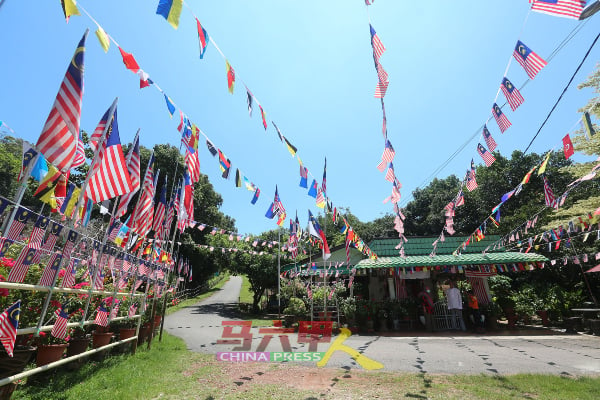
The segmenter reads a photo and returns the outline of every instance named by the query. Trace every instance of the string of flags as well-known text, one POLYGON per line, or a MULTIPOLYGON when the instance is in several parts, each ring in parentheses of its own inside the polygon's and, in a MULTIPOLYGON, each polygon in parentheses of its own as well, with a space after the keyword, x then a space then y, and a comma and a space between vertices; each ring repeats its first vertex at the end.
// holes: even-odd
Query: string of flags
MULTIPOLYGON (((178 129, 182 135, 182 141, 186 146, 186 161, 192 181, 194 175, 199 175, 199 162, 197 154, 197 145, 200 133, 205 137, 207 148, 213 157, 218 156, 219 167, 223 178, 228 179, 232 170, 231 161, 221 149, 216 148, 212 142, 189 118, 184 112, 180 110, 180 123, 178 129)), ((150 79, 148 74, 142 70, 132 54, 125 52, 117 43, 84 8, 80 6, 84 12, 98 27, 96 34, 101 43, 110 44, 111 40, 118 47, 126 67, 140 76, 140 88, 153 85, 162 93, 171 117, 175 114, 177 107, 175 103, 155 82, 150 79)), ((200 47, 200 58, 203 58, 209 42, 213 44, 217 50, 225 60, 228 86, 228 90, 233 93, 235 81, 239 79, 226 57, 206 31, 194 13, 188 8, 197 24, 200 47)), ((178 27, 183 1, 162 1, 158 3, 157 14, 162 15, 174 28, 178 27)), ((276 124, 272 122, 280 140, 293 157, 297 158, 300 165, 301 175, 301 187, 307 187, 303 180, 307 179, 309 172, 297 154, 297 148, 281 132, 276 124)), ((251 203, 256 204, 260 194, 260 189, 237 168, 235 176, 236 187, 244 187, 253 193, 251 203)), ((322 208, 329 203, 324 186, 318 187, 317 182, 314 178, 307 195, 315 197, 317 207, 322 208)), ((261 112, 263 127, 267 130, 266 115, 262 106, 244 83, 247 93, 247 102, 249 115, 252 116, 253 103, 257 103, 261 112)), ((277 213, 277 223, 281 226, 285 220, 285 212, 277 213)), ((272 215, 270 208, 266 214, 268 218, 272 215)), ((180 228, 185 229, 185 223, 181 223, 180 228)), ((284 209, 281 201, 279 210, 284 209)), ((103 46, 104 50, 108 51, 108 46, 103 46)), ((76 10, 77 5, 73 4, 76 10)), ((65 17, 70 16, 65 13, 65 17)))
MULTIPOLYGON (((384 148, 380 162, 377 167, 380 172, 384 172, 387 168, 385 179, 392 183, 392 190, 390 195, 383 202, 385 205, 389 200, 393 204, 394 216, 394 228, 403 242, 408 241, 404 235, 404 222, 405 218, 398 204, 401 198, 400 190, 402 186, 401 182, 397 179, 393 165, 393 161, 395 156, 395 151, 391 142, 388 137, 386 112, 384 99, 389 85, 389 76, 381 64, 380 59, 386 50, 384 45, 372 25, 369 18, 369 27, 374 64, 378 79, 374 97, 380 99, 382 112, 382 131, 384 142, 384 148)), ((368 6, 372 5, 373 1, 364 1, 368 11, 368 6)))

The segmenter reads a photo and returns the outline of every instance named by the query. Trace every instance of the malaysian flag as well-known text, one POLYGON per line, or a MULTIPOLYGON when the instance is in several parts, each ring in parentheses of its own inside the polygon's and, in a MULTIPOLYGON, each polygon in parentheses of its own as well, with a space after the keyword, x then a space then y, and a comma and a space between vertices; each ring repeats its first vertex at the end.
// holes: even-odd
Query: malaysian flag
POLYGON ((164 219, 166 212, 166 202, 167 180, 168 176, 166 174, 164 183, 162 188, 160 197, 156 207, 153 221, 152 230, 154 230, 154 238, 159 240, 162 236, 162 230, 164 226, 164 219))
POLYGON ((19 207, 16 212, 6 235, 6 238, 13 241, 18 239, 20 235, 32 214, 30 211, 22 207, 19 207))
POLYGON ((0 237, 0 257, 4 257, 4 255, 8 250, 10 246, 14 243, 14 241, 3 237, 0 237))
POLYGON ((61 283, 61 287, 66 288, 72 288, 75 283, 75 279, 76 271, 80 261, 80 259, 74 258, 70 258, 68 266, 66 268, 66 272, 61 283))
POLYGON ((75 155, 71 168, 76 168, 84 164, 85 164, 86 159, 85 154, 85 150, 83 141, 82 136, 82 132, 80 131, 78 139, 77 144, 75 155))
POLYGON ((461 189, 457 195, 454 201, 455 207, 458 207, 464 205, 465 202, 464 197, 463 190, 461 189))
POLYGON ((176 196, 176 194, 174 193, 167 207, 166 216, 164 226, 162 232, 162 240, 165 241, 169 239, 171 227, 175 214, 174 200, 175 202, 174 196, 176 196))
POLYGON ((90 137, 89 142, 88 142, 91 149, 95 154, 103 137, 108 123, 110 111, 112 107, 104 113, 99 122, 97 126, 90 137))
POLYGON ((368 25, 370 26, 371 42, 373 50, 374 58, 378 63, 379 59, 385 51, 386 50, 383 44, 379 38, 375 30, 372 26, 373 25, 368 25))
POLYGON ((396 180, 395 175, 394 168, 392 163, 389 163, 389 167, 386 174, 385 179, 390 182, 394 182, 395 178, 396 180))
POLYGON ((543 175, 544 191, 545 203, 547 207, 552 207, 556 209, 558 208, 558 205, 552 190, 545 175, 543 175))
POLYGON ((50 228, 50 232, 44 243, 41 248, 41 251, 36 254, 31 264, 38 264, 40 261, 43 254, 48 254, 53 250, 56 243, 61 232, 62 232, 63 226, 56 222, 53 222, 50 228))
POLYGON ((488 167, 492 165, 495 161, 496 160, 492 153, 487 151, 483 146, 479 143, 477 147, 477 151, 480 156, 481 156, 485 163, 488 167))
POLYGON ((110 225, 108 232, 107 240, 114 241, 115 241, 120 230, 122 226, 123 225, 121 221, 117 219, 114 219, 112 223, 110 225))
POLYGON ((56 338, 65 339, 67 335, 67 327, 69 315, 69 310, 66 303, 62 304, 60 308, 55 311, 56 320, 51 331, 51 335, 56 338))
POLYGON ((495 103, 493 105, 492 112, 495 119, 502 133, 508 129, 512 124, 511 123, 507 118, 505 114, 503 114, 499 106, 495 103))
POLYGON ((155 192, 154 179, 154 174, 153 170, 154 166, 154 154, 152 153, 147 166, 144 182, 141 194, 133 214, 132 223, 132 229, 137 232, 141 236, 145 236, 151 228, 153 215, 152 212, 153 200, 155 192))
POLYGON ((7 353, 11 357, 13 357, 14 343, 15 343, 18 326, 20 312, 21 300, 18 300, 1 314, 0 315, 0 341, 4 347, 7 353))
POLYGON ((97 203, 131 192, 133 187, 122 150, 118 128, 117 117, 117 112, 115 108, 110 127, 107 132, 105 140, 99 151, 97 156, 91 169, 88 185, 86 189, 86 197, 97 203))
POLYGON ((580 16, 586 4, 586 0, 529 0, 532 5, 531 10, 536 12, 568 18, 579 19, 580 16))
POLYGON ((377 168, 382 172, 384 171, 386 166, 390 163, 392 163, 393 160, 395 156, 395 151, 392 146, 391 142, 387 139, 386 142, 384 150, 381 157, 381 161, 377 168))
POLYGON ((200 163, 197 150, 192 153, 186 149, 185 162, 186 165, 192 181, 194 184, 200 180, 200 163))
POLYGON ((507 100, 512 110, 514 111, 523 103, 524 99, 517 88, 505 77, 504 77, 501 84, 501 89, 507 100))
POLYGON ((389 85, 389 82, 381 82, 381 81, 377 84, 374 96, 376 98, 382 98, 385 96, 387 89, 389 85))
POLYGON ((486 125, 484 125, 483 132, 483 136, 487 146, 488 147, 490 151, 494 151, 497 146, 497 145, 486 125))
POLYGON ((140 187, 140 161, 139 138, 139 129, 126 158, 127 169, 131 180, 132 191, 122 196, 120 200, 119 206, 114 217, 118 218, 124 215, 127 211, 128 206, 131 200, 140 187))
POLYGON ((540 57, 522 42, 518 41, 515 48, 513 52, 513 56, 517 61, 525 70, 530 79, 534 79, 537 73, 548 63, 540 57))
POLYGON ((97 313, 94 322, 97 325, 105 327, 108 326, 108 311, 104 299, 101 304, 99 306, 97 310, 97 313))
POLYGON ((138 305, 137 303, 132 303, 134 304, 131 304, 128 310, 128 318, 131 318, 135 316, 137 311, 138 305))
POLYGON ((59 252, 55 252, 50 258, 47 264, 42 273, 40 280, 38 284, 41 286, 51 286, 55 283, 55 279, 57 276, 63 257, 59 252))
POLYGON ((115 300, 114 303, 113 307, 110 313, 110 318, 111 320, 117 317, 118 312, 121 301, 119 300, 115 300))
POLYGON ((41 248, 42 243, 45 233, 45 231, 49 223, 49 218, 40 215, 37 220, 30 235, 28 246, 32 248, 39 249, 41 248))
POLYGON ((10 270, 7 280, 10 282, 15 282, 19 283, 23 282, 24 278, 33 262, 37 249, 27 246, 22 249, 13 266, 10 270))
POLYGON ((82 99, 85 41, 89 30, 88 28, 80 41, 68 68, 50 113, 38 140, 36 146, 44 155, 47 160, 64 173, 70 169, 74 159, 79 139, 80 128, 81 103, 82 99))
POLYGON ((477 182, 476 181, 476 172, 474 162, 472 158, 471 165, 471 170, 467 172, 466 182, 466 186, 469 191, 471 191, 475 190, 478 186, 477 182))

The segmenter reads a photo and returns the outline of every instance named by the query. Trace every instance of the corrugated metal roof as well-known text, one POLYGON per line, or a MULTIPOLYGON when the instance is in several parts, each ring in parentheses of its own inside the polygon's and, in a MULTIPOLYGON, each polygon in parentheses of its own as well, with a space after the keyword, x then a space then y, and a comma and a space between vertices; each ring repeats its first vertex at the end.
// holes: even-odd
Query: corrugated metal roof
POLYGON ((366 268, 386 268, 422 266, 442 266, 446 265, 450 266, 467 265, 504 264, 539 262, 547 261, 547 258, 541 255, 533 253, 507 252, 501 253, 490 253, 464 254, 455 256, 451 255, 421 256, 408 256, 404 258, 398 256, 392 257, 380 257, 376 260, 366 259, 361 260, 356 266, 357 269, 366 268))
MULTIPOLYGON (((439 237, 409 237, 407 242, 404 245, 404 251, 406 256, 428 256, 433 250, 433 243, 439 237)), ((400 238, 384 238, 380 239, 374 239, 369 245, 372 251, 376 253, 378 257, 393 257, 399 255, 399 250, 395 248, 400 242, 400 238)), ((447 236, 444 242, 438 241, 436 252, 437 255, 451 254, 468 238, 464 236, 451 237, 447 236)), ((489 235, 479 242, 474 241, 462 251, 463 254, 472 253, 481 253, 489 246, 490 246, 500 239, 500 235, 489 235)), ((504 248, 498 247, 494 251, 502 250, 504 248)))

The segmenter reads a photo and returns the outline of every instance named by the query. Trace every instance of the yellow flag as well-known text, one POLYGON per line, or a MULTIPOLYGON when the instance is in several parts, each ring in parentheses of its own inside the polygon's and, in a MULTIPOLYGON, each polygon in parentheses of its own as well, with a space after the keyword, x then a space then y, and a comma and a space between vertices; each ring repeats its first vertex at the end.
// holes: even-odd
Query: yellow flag
POLYGON ((552 153, 552 151, 551 151, 547 153, 546 157, 540 166, 540 167, 538 171, 538 175, 540 175, 544 173, 546 169, 547 164, 552 153))
POLYGON ((75 188, 65 210, 65 213, 64 213, 67 217, 71 217, 74 209, 78 201, 79 196, 81 189, 79 188, 75 188))
POLYGON ((101 46, 105 52, 108 52, 110 45, 110 41, 106 32, 100 27, 99 26, 95 33, 99 41, 101 46))
POLYGON ((537 165, 536 165, 525 175, 521 183, 523 185, 529 182, 531 176, 537 167, 537 165))
POLYGON ((71 15, 80 15, 75 0, 61 0, 61 3, 65 17, 67 23, 71 15))

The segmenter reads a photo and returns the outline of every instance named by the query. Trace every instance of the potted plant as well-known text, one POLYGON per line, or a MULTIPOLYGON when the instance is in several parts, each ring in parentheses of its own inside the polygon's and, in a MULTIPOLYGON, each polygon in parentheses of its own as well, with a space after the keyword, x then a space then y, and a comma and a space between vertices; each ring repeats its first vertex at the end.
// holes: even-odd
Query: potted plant
POLYGON ((357 306, 356 301, 354 297, 350 297, 348 298, 344 298, 340 300, 340 309, 345 318, 346 324, 351 328, 356 325, 356 314, 357 306))
POLYGON ((394 330, 400 330, 401 321, 405 319, 408 315, 407 311, 404 305, 399 301, 395 301, 391 303, 391 314, 393 325, 394 330))
POLYGON ((303 300, 299 298, 295 297, 291 297, 286 308, 282 311, 286 315, 291 316, 291 320, 286 320, 286 325, 289 326, 299 321, 299 319, 305 317, 307 312, 306 306, 303 300))
POLYGON ((60 360, 69 344, 67 340, 54 337, 49 333, 41 331, 37 338, 33 339, 37 346, 36 364, 38 367, 60 360))

